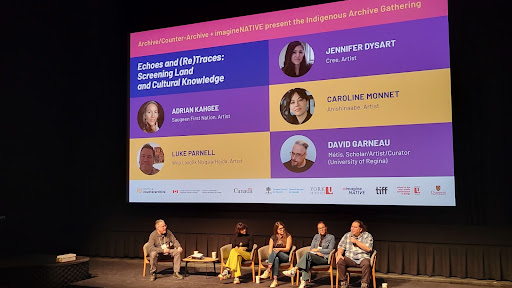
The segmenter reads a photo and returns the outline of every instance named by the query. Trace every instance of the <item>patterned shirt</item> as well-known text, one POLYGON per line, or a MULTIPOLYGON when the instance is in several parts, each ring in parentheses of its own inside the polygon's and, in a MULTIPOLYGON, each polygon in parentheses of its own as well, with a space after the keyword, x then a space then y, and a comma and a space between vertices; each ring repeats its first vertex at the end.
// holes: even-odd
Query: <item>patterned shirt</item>
MULTIPOLYGON (((370 258, 371 251, 367 252, 355 245, 350 241, 350 236, 354 237, 351 232, 347 232, 342 238, 337 247, 343 249, 345 253, 345 257, 347 257, 351 259, 358 264, 360 264, 362 260, 366 258, 370 258)), ((357 240, 369 247, 367 248, 373 249, 373 238, 371 234, 367 232, 362 232, 359 237, 355 237, 357 240)))

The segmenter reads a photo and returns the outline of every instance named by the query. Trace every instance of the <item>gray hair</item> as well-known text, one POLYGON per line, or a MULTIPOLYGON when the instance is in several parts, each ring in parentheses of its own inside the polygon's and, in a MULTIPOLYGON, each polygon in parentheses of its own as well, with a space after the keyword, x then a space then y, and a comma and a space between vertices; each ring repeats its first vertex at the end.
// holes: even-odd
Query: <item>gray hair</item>
POLYGON ((294 144, 303 146, 306 150, 307 150, 307 149, 309 146, 309 144, 304 141, 300 140, 297 140, 294 144))

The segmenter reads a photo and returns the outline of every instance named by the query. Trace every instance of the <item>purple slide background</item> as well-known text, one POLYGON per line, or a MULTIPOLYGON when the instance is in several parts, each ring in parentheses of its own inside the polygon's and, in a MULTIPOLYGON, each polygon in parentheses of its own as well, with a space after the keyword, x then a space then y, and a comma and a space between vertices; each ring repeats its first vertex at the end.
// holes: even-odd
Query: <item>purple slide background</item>
POLYGON ((448 18, 445 16, 433 18, 404 22, 317 34, 298 36, 291 38, 284 38, 269 41, 269 70, 270 84, 276 84, 320 80, 364 76, 446 68, 450 67, 449 49, 448 18), (311 46, 315 57, 313 66, 307 74, 296 78, 287 76, 279 68, 279 55, 284 46, 295 40, 303 41, 311 46), (351 44, 363 44, 363 50, 354 52, 346 52, 326 55, 327 48, 342 46, 351 44), (364 43, 387 40, 396 39, 395 47, 368 50, 364 50, 364 43), (358 60, 327 64, 326 59, 339 58, 347 56, 356 56, 358 60))
POLYGON ((135 98, 130 98, 130 138, 139 138, 196 135, 255 132, 269 131, 269 94, 267 85, 258 87, 244 88, 188 93, 135 98), (148 100, 153 100, 161 104, 164 110, 164 122, 159 131, 152 133, 146 133, 141 130, 137 120, 138 109, 148 100), (208 105, 219 105, 219 112, 213 112, 172 114, 172 109, 177 108, 195 106, 205 106, 208 105), (172 122, 172 118, 196 116, 219 115, 222 114, 230 114, 230 119, 208 120, 181 122, 172 122))
POLYGON ((324 130, 275 132, 271 132, 271 178, 316 178, 379 177, 404 177, 427 176, 453 176, 453 156, 452 123, 437 123, 435 124, 427 124, 396 126, 355 128, 348 128, 324 130), (302 135, 308 138, 313 142, 316 149, 316 161, 310 169, 301 173, 295 173, 286 169, 280 160, 280 152, 285 141, 290 137, 296 135, 302 135), (371 140, 374 139, 390 139, 391 145, 387 147, 341 148, 328 148, 328 141, 357 140, 371 140), (383 151, 410 150, 410 156, 394 156, 338 158, 332 158, 328 157, 328 152, 346 152, 383 151), (372 159, 385 157, 389 160, 388 164, 340 165, 328 165, 327 160, 332 159, 363 159, 368 158, 372 159))

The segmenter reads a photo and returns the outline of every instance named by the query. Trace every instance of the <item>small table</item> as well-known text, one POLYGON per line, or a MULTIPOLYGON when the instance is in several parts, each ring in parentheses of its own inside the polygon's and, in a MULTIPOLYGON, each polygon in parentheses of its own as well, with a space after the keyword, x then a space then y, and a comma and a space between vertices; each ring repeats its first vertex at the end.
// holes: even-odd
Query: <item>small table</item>
MULTIPOLYGON (((214 273, 216 274, 215 262, 218 261, 219 258, 206 257, 199 258, 195 258, 191 256, 189 256, 181 260, 185 262, 185 276, 187 275, 187 271, 188 263, 190 262, 194 262, 205 263, 206 267, 209 262, 213 263, 214 273)), ((206 268, 206 277, 208 276, 208 272, 206 268)))

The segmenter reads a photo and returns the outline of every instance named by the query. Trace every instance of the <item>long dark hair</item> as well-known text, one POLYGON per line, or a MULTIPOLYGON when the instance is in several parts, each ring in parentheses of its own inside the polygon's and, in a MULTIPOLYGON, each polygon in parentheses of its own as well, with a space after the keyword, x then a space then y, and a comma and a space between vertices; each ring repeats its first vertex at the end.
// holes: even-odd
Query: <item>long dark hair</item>
POLYGON ((278 234, 278 230, 279 226, 283 226, 285 233, 284 232, 285 237, 289 234, 288 231, 287 231, 285 226, 282 222, 278 221, 276 222, 275 222, 273 230, 274 235, 277 236, 278 234))
POLYGON ((304 57, 301 62, 299 68, 299 74, 298 76, 295 72, 295 66, 296 65, 291 62, 291 57, 295 48, 296 47, 300 45, 301 46, 305 49, 305 44, 304 44, 300 41, 294 41, 290 43, 289 43, 287 47, 284 59, 284 64, 282 70, 285 74, 291 77, 298 77, 303 75, 307 73, 311 67, 311 66, 307 64, 307 58, 305 54, 304 57))
POLYGON ((310 101, 312 98, 306 91, 305 89, 301 88, 294 88, 292 89, 287 91, 281 100, 280 107, 282 117, 289 123, 293 123, 295 119, 295 116, 290 114, 290 106, 291 100, 294 94, 296 93, 300 96, 298 97, 305 99, 307 102, 307 113, 310 114, 310 101))

